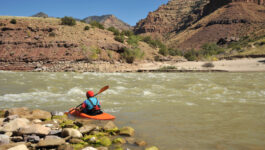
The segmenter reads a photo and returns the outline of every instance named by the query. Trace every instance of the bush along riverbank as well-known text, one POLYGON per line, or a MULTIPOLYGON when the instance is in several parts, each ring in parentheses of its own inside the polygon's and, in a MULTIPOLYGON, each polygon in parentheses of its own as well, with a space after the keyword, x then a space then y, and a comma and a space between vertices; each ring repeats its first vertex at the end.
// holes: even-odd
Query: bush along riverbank
POLYGON ((141 150, 158 150, 158 148, 154 146, 148 146, 145 141, 136 139, 134 136, 135 130, 131 127, 126 127, 118 128, 113 121, 98 121, 78 118, 74 118, 74 120, 70 120, 67 115, 60 113, 49 112, 37 109, 35 110, 30 110, 27 108, 12 108, 10 109, 0 110, 0 150, 34 150, 39 149, 44 150, 48 149, 57 150, 134 150, 132 149, 141 150))

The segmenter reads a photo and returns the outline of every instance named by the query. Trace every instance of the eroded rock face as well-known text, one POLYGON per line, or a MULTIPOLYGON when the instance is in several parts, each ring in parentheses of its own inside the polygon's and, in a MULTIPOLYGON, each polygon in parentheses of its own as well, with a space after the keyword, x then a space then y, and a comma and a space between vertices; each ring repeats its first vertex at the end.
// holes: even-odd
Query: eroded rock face
POLYGON ((158 33, 164 36, 166 34, 172 32, 178 32, 186 28, 190 25, 195 22, 202 17, 203 9, 203 7, 210 1, 208 0, 171 0, 165 5, 160 6, 156 11, 149 13, 146 19, 144 19, 137 23, 135 30, 136 33, 158 33))
POLYGON ((199 50, 204 43, 216 43, 221 38, 231 37, 231 36, 240 38, 258 31, 264 29, 264 19, 265 17, 264 12, 265 7, 264 0, 171 0, 165 5, 160 6, 156 11, 152 12, 144 19, 137 23, 135 30, 136 33, 150 35, 156 38, 158 37, 166 42, 168 47, 177 48, 183 50, 197 49, 199 50))

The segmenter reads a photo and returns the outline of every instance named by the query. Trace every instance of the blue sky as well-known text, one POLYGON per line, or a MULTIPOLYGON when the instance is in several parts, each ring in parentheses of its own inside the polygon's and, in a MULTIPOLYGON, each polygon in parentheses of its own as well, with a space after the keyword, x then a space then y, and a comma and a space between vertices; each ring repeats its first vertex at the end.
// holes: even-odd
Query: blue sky
POLYGON ((99 15, 112 14, 118 17, 118 18, 131 25, 135 25, 139 20, 145 18, 150 11, 156 10, 159 6, 168 2, 168 0, 1 0, 0 12, 0 16, 31 16, 39 12, 43 12, 53 17, 58 17, 71 16, 75 18, 83 19, 89 16, 99 15))

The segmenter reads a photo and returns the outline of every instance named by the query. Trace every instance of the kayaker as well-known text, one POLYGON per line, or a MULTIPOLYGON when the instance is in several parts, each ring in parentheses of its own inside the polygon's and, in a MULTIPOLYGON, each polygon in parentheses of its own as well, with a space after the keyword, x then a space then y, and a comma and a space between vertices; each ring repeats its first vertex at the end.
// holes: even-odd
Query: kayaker
POLYGON ((82 111, 80 112, 86 113, 86 114, 94 116, 95 115, 101 114, 103 113, 100 108, 101 106, 99 100, 95 97, 94 96, 94 92, 92 91, 87 91, 86 95, 87 97, 87 99, 83 102, 81 108, 82 106, 82 111))

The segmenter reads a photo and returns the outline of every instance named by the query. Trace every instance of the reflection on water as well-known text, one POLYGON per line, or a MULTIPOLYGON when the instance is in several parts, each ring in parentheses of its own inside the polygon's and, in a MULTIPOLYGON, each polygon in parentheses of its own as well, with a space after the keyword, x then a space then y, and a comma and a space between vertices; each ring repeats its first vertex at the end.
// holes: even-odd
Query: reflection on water
POLYGON ((24 106, 32 108, 39 108, 51 111, 66 111, 71 107, 75 106, 82 102, 85 98, 85 91, 90 90, 98 91, 102 86, 109 85, 110 89, 99 95, 104 111, 111 113, 117 117, 115 123, 120 127, 130 125, 136 129, 138 137, 146 140, 151 145, 157 145, 162 149, 213 150, 232 149, 230 150, 255 149, 265 149, 265 142, 265 74, 263 73, 140 73, 35 73, 9 72, 0 72, 0 108, 19 107, 24 106))

